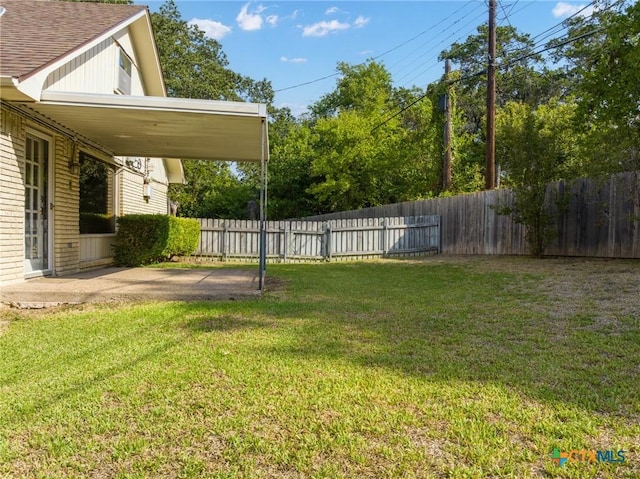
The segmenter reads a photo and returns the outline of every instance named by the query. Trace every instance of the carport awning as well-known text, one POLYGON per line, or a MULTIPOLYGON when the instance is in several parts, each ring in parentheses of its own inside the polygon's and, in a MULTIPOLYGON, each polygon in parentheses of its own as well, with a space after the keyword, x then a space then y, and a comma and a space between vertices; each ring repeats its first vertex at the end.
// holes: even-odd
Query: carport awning
POLYGON ((30 103, 29 107, 83 136, 96 142, 109 149, 117 156, 135 156, 248 162, 260 162, 268 159, 267 111, 264 104, 156 97, 94 94, 44 91, 40 102, 30 103))

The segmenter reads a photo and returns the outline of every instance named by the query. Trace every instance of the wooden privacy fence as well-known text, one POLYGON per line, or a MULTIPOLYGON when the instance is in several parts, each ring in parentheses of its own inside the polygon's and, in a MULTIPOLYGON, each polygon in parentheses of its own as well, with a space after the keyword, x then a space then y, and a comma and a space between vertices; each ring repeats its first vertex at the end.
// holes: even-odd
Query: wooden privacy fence
MULTIPOLYGON (((268 259, 283 261, 354 259, 369 257, 385 257, 395 255, 415 255, 440 252, 440 217, 436 215, 415 217, 367 218, 362 219, 319 221, 296 220, 292 221, 268 221, 266 229, 266 251, 268 259)), ((259 249, 260 221, 246 220, 199 219, 201 226, 201 237, 196 256, 218 258, 223 260, 234 259, 258 259, 259 249)))
MULTIPOLYGON (((581 179, 570 182, 554 182, 547 186, 547 200, 560 197, 566 198, 567 209, 558 216, 556 223, 557 236, 545 251, 547 255, 623 258, 640 258, 640 172, 630 172, 615 175, 605 180, 581 179)), ((529 255, 524 226, 515 222, 512 217, 498 214, 499 206, 514 206, 514 194, 508 189, 499 189, 456 196, 413 201, 310 217, 305 219, 325 221, 338 219, 395 216, 440 215, 442 219, 441 226, 441 252, 447 254, 462 254, 467 255, 484 254, 529 255)))

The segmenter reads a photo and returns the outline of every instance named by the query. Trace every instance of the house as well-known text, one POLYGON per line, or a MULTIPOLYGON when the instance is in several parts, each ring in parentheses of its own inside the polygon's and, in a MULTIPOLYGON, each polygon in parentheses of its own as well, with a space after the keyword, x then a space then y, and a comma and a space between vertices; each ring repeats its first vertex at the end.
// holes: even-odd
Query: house
POLYGON ((102 4, 40 0, 0 0, 0 285, 44 275, 62 275, 110 263, 116 216, 133 213, 169 213, 168 184, 184 182, 181 158, 262 162, 263 169, 268 155, 266 106, 260 104, 167 98, 148 9, 139 5, 102 4))

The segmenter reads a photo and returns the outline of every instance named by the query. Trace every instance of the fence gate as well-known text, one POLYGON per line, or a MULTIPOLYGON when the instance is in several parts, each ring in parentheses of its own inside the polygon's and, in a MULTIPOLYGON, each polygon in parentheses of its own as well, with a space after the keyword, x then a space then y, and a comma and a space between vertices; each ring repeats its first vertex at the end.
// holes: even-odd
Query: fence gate
MULTIPOLYGON (((266 235, 266 251, 268 259, 283 261, 336 260, 357 259, 369 257, 380 257, 418 255, 440 252, 440 215, 429 216, 352 219, 344 220, 318 221, 296 220, 267 222, 266 235)), ((225 260, 256 259, 259 255, 259 221, 239 220, 201 219, 201 237, 196 256, 213 257, 225 260)))

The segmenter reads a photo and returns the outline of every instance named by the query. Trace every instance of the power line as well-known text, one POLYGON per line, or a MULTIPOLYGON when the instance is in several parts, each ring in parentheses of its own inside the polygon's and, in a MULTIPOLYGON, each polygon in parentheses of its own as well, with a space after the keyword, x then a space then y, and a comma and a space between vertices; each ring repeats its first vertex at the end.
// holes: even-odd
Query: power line
MULTIPOLYGON (((469 25, 476 22, 479 18, 485 14, 484 11, 482 13, 476 16, 464 25, 447 37, 443 39, 437 44, 433 45, 432 50, 438 47, 448 41, 451 43, 451 38, 464 29, 469 25)), ((424 60, 418 60, 412 63, 413 64, 420 62, 422 64, 417 67, 413 69, 403 76, 396 80, 396 83, 398 83, 411 74, 416 71, 416 69, 432 60, 437 60, 439 53, 429 57, 426 61, 424 60)), ((431 65, 427 70, 422 70, 419 74, 412 77, 408 80, 405 84, 413 80, 421 75, 425 72, 434 67, 436 65, 431 65)), ((453 39, 453 43, 458 42, 456 41, 461 40, 464 35, 463 35, 454 40, 453 39)), ((402 68, 396 72, 396 74, 403 70, 402 68)), ((467 30, 465 34, 469 34, 471 33, 467 30)))
MULTIPOLYGON (((380 54, 372 58, 374 60, 378 59, 404 46, 431 31, 459 13, 462 10, 470 3, 477 3, 470 0, 457 10, 442 20, 441 20, 430 27, 411 38, 380 54)), ((339 71, 334 73, 315 79, 293 85, 279 89, 274 90, 274 93, 285 91, 316 83, 340 75, 339 71)), ((459 21, 456 21, 451 25, 455 25, 459 21)), ((363 62, 361 65, 365 64, 367 62, 363 62)))
MULTIPOLYGON (((530 53, 517 58, 509 62, 495 66, 499 69, 506 68, 522 60, 549 50, 561 47, 573 42, 593 35, 602 31, 603 31, 603 28, 598 28, 567 39, 559 43, 547 46, 541 50, 530 53)), ((428 92, 426 92, 391 116, 382 121, 372 128, 372 132, 379 128, 415 105, 428 96, 428 92)), ((471 74, 465 75, 445 83, 449 84, 453 84, 483 75, 487 72, 483 69, 471 74)))
MULTIPOLYGON (((558 34, 563 30, 568 30, 568 23, 571 19, 579 16, 590 7, 594 7, 598 1, 594 1, 584 6, 566 18, 562 20, 557 24, 539 33, 531 38, 533 45, 531 48, 537 48, 550 42, 545 42, 546 39, 554 35, 558 34)), ((604 12, 626 2, 626 0, 618 0, 598 11, 604 12)), ((505 54, 517 52, 517 48, 510 51, 505 49, 505 54)), ((541 53, 547 50, 544 50, 538 53, 541 53)))

